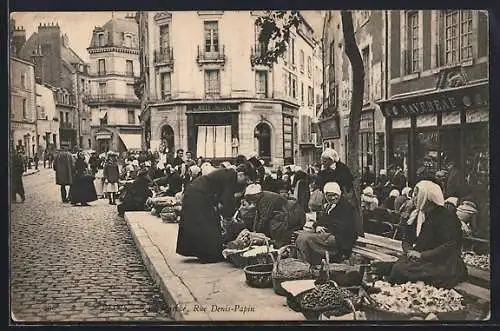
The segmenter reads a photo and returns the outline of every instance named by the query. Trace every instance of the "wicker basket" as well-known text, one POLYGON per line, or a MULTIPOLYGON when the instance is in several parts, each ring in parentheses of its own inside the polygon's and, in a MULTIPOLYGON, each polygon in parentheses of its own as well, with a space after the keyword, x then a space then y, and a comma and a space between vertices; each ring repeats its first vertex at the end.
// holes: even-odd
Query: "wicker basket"
POLYGON ((245 267, 244 270, 246 278, 246 282, 249 286, 257 288, 272 288, 272 274, 273 264, 258 264, 256 265, 250 265, 245 267))
MULTIPOLYGON (((304 308, 301 302, 305 295, 315 289, 311 289, 311 290, 304 292, 297 296, 296 303, 298 303, 300 310, 306 318, 308 320, 319 320, 321 315, 332 315, 331 312, 333 307, 326 307, 318 309, 312 309, 304 308)), ((352 301, 348 299, 344 299, 351 312, 355 315, 356 310, 354 305, 352 301)), ((337 287, 339 285, 332 281, 328 281, 337 287)), ((354 291, 359 288, 347 288, 350 290, 354 291)))
MULTIPOLYGON (((329 274, 329 279, 335 281, 340 287, 360 286, 362 282, 363 276, 361 272, 359 267, 350 266, 343 264, 331 263, 327 266, 329 274)), ((319 269, 312 269, 312 274, 316 279, 319 275, 319 269)))
POLYGON ((266 239, 267 252, 253 256, 246 257, 242 255, 246 252, 240 253, 232 254, 227 257, 227 259, 230 263, 239 268, 243 268, 247 266, 261 264, 273 264, 273 256, 277 256, 278 251, 271 252, 269 243, 266 239))
POLYGON ((291 277, 284 274, 283 271, 285 271, 287 267, 287 263, 286 263, 281 260, 282 252, 286 251, 289 246, 283 246, 278 252, 276 260, 272 254, 271 254, 273 265, 272 279, 274 292, 278 295, 283 296, 287 296, 287 291, 285 291, 281 285, 284 281, 300 280, 307 279, 311 277, 311 269, 308 264, 296 259, 291 259, 290 262, 292 263, 303 264, 304 268, 303 270, 299 270, 296 274, 291 277))

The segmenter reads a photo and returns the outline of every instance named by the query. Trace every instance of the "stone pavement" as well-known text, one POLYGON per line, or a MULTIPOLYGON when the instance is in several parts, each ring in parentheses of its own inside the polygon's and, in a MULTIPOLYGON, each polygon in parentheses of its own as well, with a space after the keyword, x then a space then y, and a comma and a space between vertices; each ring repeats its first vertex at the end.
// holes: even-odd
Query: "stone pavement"
POLYGON ((249 287, 245 282, 245 275, 243 271, 234 267, 226 262, 211 264, 200 264, 196 258, 185 258, 175 253, 177 239, 178 225, 163 223, 161 219, 153 216, 148 212, 126 212, 125 218, 131 230, 133 237, 151 275, 159 285, 171 312, 174 320, 197 321, 282 321, 305 320, 303 315, 294 311, 287 307, 285 297, 276 295, 272 289, 258 289, 249 287))
POLYGON ((24 182, 27 200, 23 203, 13 203, 11 207, 10 266, 10 308, 13 321, 29 322, 40 321, 118 321, 169 320, 168 310, 159 290, 145 268, 124 220, 117 216, 116 206, 111 206, 104 200, 92 202, 90 207, 76 207, 60 202, 59 187, 55 185, 54 170, 41 168, 38 175, 25 177, 24 182))
POLYGON ((33 168, 31 169, 26 169, 28 170, 23 173, 23 176, 27 176, 35 174, 40 172, 40 169, 37 169, 33 168))

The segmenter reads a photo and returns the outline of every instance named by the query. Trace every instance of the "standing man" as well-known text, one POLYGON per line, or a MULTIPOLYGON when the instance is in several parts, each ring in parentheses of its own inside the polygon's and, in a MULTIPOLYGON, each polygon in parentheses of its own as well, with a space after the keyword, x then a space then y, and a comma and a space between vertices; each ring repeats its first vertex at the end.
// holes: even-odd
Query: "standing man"
POLYGON ((39 160, 38 153, 35 153, 33 160, 34 160, 35 170, 38 170, 38 164, 39 160))
POLYGON ((22 156, 19 151, 13 151, 11 162, 12 162, 11 167, 11 197, 13 202, 16 201, 17 195, 18 193, 21 197, 21 201, 24 202, 25 200, 25 195, 22 177, 25 167, 24 161, 22 156))
POLYGON ((49 168, 52 168, 53 166, 54 157, 53 152, 50 152, 48 156, 48 160, 49 168))
POLYGON ((48 159, 48 154, 47 150, 45 150, 43 156, 43 164, 44 168, 46 168, 48 159))
POLYGON ((69 202, 69 198, 66 189, 66 185, 71 185, 73 182, 73 158, 71 154, 67 149, 63 149, 56 155, 53 166, 56 173, 56 184, 60 185, 61 197, 63 203, 69 202))
POLYGON ((176 153, 177 154, 173 161, 172 165, 175 169, 175 167, 184 163, 183 157, 184 155, 184 150, 182 149, 178 149, 176 153))

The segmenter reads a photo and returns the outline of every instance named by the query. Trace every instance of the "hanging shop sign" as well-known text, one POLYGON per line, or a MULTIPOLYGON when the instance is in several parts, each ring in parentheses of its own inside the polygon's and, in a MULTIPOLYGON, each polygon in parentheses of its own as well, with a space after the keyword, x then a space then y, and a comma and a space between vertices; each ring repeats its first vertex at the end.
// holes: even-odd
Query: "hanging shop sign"
POLYGON ((237 103, 205 103, 201 104, 188 104, 186 110, 189 112, 207 112, 228 111, 238 111, 239 109, 239 104, 237 103))
POLYGON ((332 117, 328 119, 326 119, 318 123, 320 129, 321 135, 323 139, 336 139, 340 137, 340 133, 339 122, 338 117, 332 117))
POLYGON ((402 99, 385 101, 380 103, 383 114, 387 117, 401 117, 415 115, 430 114, 444 112, 450 112, 488 107, 489 102, 488 84, 479 85, 459 88, 451 90, 419 95, 402 99))

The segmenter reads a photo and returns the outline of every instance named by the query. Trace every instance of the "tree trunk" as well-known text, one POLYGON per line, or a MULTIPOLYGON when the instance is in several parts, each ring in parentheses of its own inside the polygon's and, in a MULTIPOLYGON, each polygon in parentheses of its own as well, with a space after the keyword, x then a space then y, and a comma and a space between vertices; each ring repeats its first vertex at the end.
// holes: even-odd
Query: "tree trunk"
POLYGON ((359 158, 359 135, 361 112, 363 104, 364 86, 364 67, 362 58, 355 38, 352 15, 353 12, 342 10, 341 14, 344 42, 345 53, 350 62, 352 70, 352 89, 350 115, 348 137, 348 157, 347 164, 353 174, 354 180, 354 196, 356 216, 355 216, 358 235, 364 234, 360 203, 360 183, 359 158))

